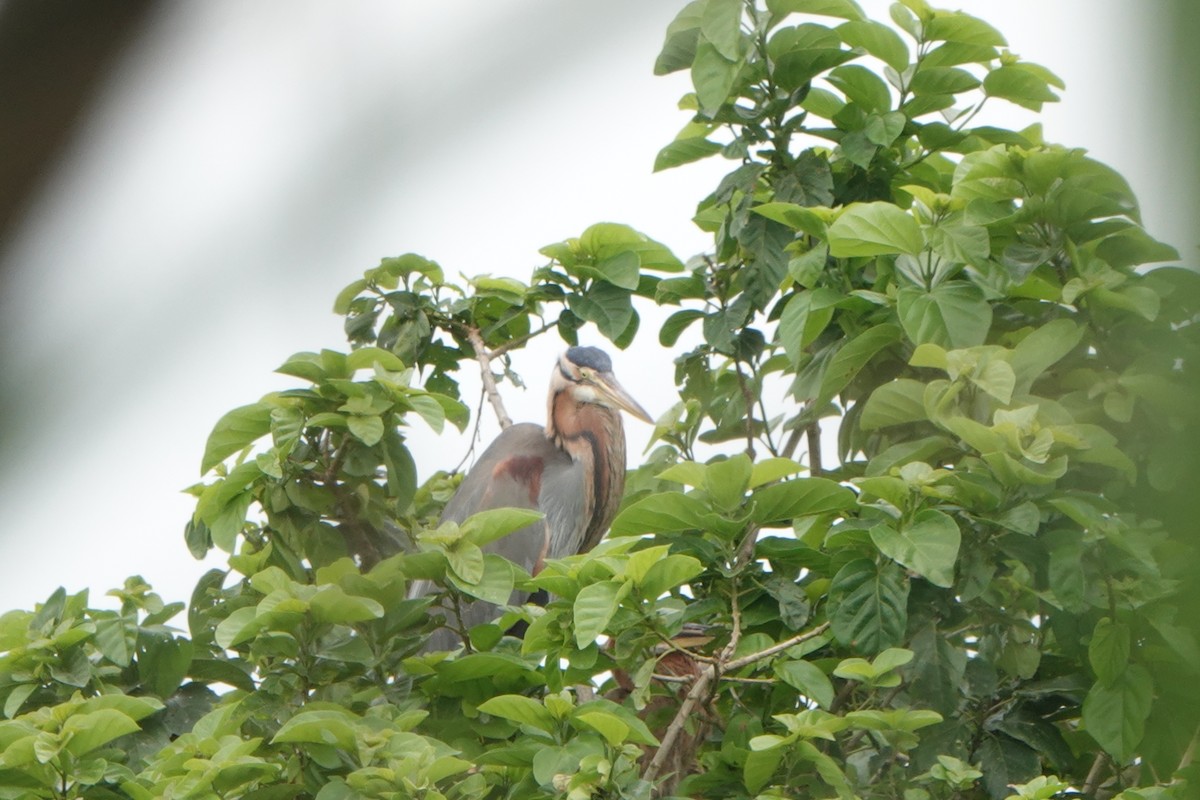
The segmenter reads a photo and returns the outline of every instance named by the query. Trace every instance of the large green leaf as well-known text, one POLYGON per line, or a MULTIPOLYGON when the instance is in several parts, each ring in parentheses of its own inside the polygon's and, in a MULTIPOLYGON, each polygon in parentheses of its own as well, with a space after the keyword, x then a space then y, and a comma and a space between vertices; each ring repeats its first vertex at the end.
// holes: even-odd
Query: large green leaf
POLYGON ((851 203, 828 229, 828 241, 831 255, 839 258, 907 253, 916 256, 924 247, 924 240, 920 227, 914 218, 892 203, 879 201, 867 203, 851 203))
POLYGON ((479 706, 480 711, 549 733, 553 733, 557 725, 553 715, 543 704, 533 699, 519 695, 507 694, 490 698, 479 706))
POLYGON ((1131 634, 1128 626, 1120 622, 1114 622, 1110 617, 1104 617, 1098 621, 1093 631, 1091 641, 1088 648, 1088 656, 1094 672, 1103 685, 1112 686, 1128 667, 1131 650, 1131 634))
POLYGON ((844 389, 877 354, 900 340, 901 332, 898 327, 890 323, 883 323, 865 331, 846 342, 830 359, 821 380, 818 397, 818 405, 831 399, 844 389))
POLYGON ((857 20, 840 24, 835 30, 848 45, 862 48, 900 73, 908 66, 910 55, 907 45, 893 29, 881 23, 869 20, 857 20))
POLYGON ((738 63, 727 58, 711 43, 702 37, 697 44, 695 57, 691 71, 692 80, 700 106, 700 110, 711 118, 725 102, 732 89, 739 67, 738 63))
POLYGON ((863 430, 870 431, 889 426, 924 421, 927 417, 924 406, 925 383, 910 379, 899 379, 879 386, 866 401, 859 419, 859 425, 863 430))
POLYGON ((629 591, 630 587, 628 583, 609 580, 584 586, 576 597, 573 609, 575 637, 577 645, 582 649, 593 643, 598 636, 602 633, 616 611, 620 601, 629 591))
POLYGON ((966 281, 948 281, 929 290, 908 286, 898 291, 897 312, 905 332, 914 344, 934 343, 948 349, 959 349, 983 344, 991 327, 992 309, 978 288, 966 281))
POLYGON ((1150 711, 1153 698, 1154 682, 1149 672, 1141 665, 1131 664, 1110 686, 1099 682, 1090 689, 1083 703, 1082 714, 1086 730, 1101 746, 1121 764, 1126 764, 1133 758, 1145 732, 1145 723, 1150 711))
POLYGON ((859 559, 846 564, 835 576, 830 586, 830 620, 834 636, 844 644, 855 647, 857 651, 870 655, 902 643, 907 625, 907 605, 909 586, 901 569, 892 563, 879 564, 867 559, 859 559))
POLYGON ((794 519, 805 516, 842 511, 853 506, 855 502, 854 492, 833 481, 822 478, 800 478, 764 487, 754 492, 750 500, 753 505, 752 518, 760 525, 769 526, 785 523, 790 524, 794 519))
POLYGON ((798 366, 805 354, 805 350, 824 330, 832 318, 835 306, 845 298, 842 294, 832 289, 822 287, 809 291, 800 292, 792 296, 785 307, 778 328, 778 335, 786 353, 793 366, 798 366))
POLYGON ((883 524, 873 527, 870 532, 872 540, 882 553, 938 586, 949 588, 954 582, 954 567, 957 560, 961 537, 959 529, 953 518, 942 512, 934 509, 924 509, 916 514, 911 521, 902 524, 898 530, 889 525, 883 524))
POLYGON ((201 472, 206 473, 222 461, 270 432, 272 404, 260 402, 233 409, 221 417, 214 427, 207 440, 201 466, 201 472))

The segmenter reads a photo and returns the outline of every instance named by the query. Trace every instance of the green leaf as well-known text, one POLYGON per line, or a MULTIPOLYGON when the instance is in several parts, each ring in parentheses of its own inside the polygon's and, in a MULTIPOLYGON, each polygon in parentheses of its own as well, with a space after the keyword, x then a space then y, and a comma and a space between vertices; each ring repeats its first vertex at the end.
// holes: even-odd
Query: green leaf
POLYGON ((843 295, 835 290, 822 287, 810 291, 798 292, 788 301, 780 318, 778 336, 793 367, 797 367, 806 355, 805 350, 824 330, 832 318, 836 305, 844 299, 843 295))
POLYGON ((1044 77, 1024 64, 1015 64, 998 67, 989 72, 985 77, 983 83, 984 92, 989 96, 1001 98, 1034 111, 1040 111, 1044 102, 1058 101, 1058 97, 1049 87, 1048 83, 1044 77))
MULTIPOLYGON (((814 209, 793 203, 779 202, 769 202, 754 206, 751 210, 755 213, 789 227, 817 237, 824 238, 827 232, 827 221, 823 214, 814 209)), ((826 251, 820 248, 814 248, 813 252, 819 255, 822 267, 824 264, 824 255, 826 251)))
POLYGON ((1087 732, 1111 755, 1121 764, 1128 764, 1136 754, 1136 749, 1143 739, 1146 721, 1151 709, 1154 685, 1150 673, 1137 663, 1128 666, 1111 685, 1096 683, 1087 694, 1082 707, 1082 718, 1087 732))
POLYGON ((685 6, 668 26, 663 47, 655 62, 654 75, 663 75, 690 67, 694 58, 696 46, 699 37, 701 21, 706 0, 694 0, 685 6))
POLYGON ((467 541, 460 540, 453 548, 446 551, 445 553, 448 564, 455 575, 463 581, 469 584, 476 584, 483 577, 484 564, 483 551, 476 545, 467 541))
POLYGON ((483 546, 539 521, 544 517, 543 513, 535 509, 521 508, 499 508, 478 512, 470 516, 459 525, 463 539, 479 546, 483 546))
POLYGON ((786 458, 774 457, 755 462, 752 469, 749 484, 749 488, 753 489, 768 483, 772 483, 782 478, 804 471, 805 467, 792 459, 786 458))
POLYGON ((832 704, 834 697, 834 688, 829 678, 821 669, 811 662, 799 660, 778 661, 773 665, 776 676, 824 708, 828 710, 832 704))
POLYGON ((640 589, 643 595, 649 598, 655 598, 689 581, 704 572, 704 565, 698 560, 689 555, 671 554, 651 564, 641 579, 635 581, 635 586, 640 589))
POLYGON ((379 415, 369 415, 365 416, 355 415, 348 415, 346 419, 349 430, 351 434, 368 446, 375 446, 383 437, 385 430, 384 422, 379 415))
POLYGON ((749 457, 744 454, 738 454, 727 459, 713 462, 706 467, 705 474, 704 488, 718 510, 725 511, 735 510, 743 504, 744 495, 748 487, 752 467, 749 457))
POLYGON ((660 492, 633 503, 621 512, 614 521, 610 530, 610 536, 626 536, 654 532, 668 532, 718 527, 722 526, 721 518, 710 510, 705 503, 693 496, 675 492, 660 492))
POLYGON ((934 509, 926 509, 917 513, 911 522, 902 525, 899 531, 887 525, 878 525, 870 530, 871 539, 883 554, 927 579, 935 585, 947 588, 953 585, 955 566, 961 541, 961 533, 953 518, 942 512, 934 509))
POLYGON ((743 0, 707 0, 701 18, 701 39, 711 44, 722 56, 730 61, 736 61, 742 56, 743 40, 741 29, 741 20, 743 5, 743 0))
POLYGON ((201 466, 201 474, 206 473, 230 456, 246 447, 270 432, 270 419, 273 406, 265 401, 233 409, 221 417, 214 427, 207 440, 201 466))
MULTIPOLYGON (((852 64, 836 67, 826 76, 826 80, 845 95, 847 99, 866 111, 881 114, 891 109, 891 94, 885 81, 873 72, 862 65, 852 64)), ((903 115, 900 115, 901 120, 898 126, 903 127, 903 115)))
POLYGON ((924 404, 925 383, 910 379, 898 379, 877 387, 868 398, 859 417, 859 427, 866 432, 890 426, 927 420, 924 404))
POLYGON ((843 258, 901 253, 918 254, 924 247, 924 239, 919 225, 911 216, 893 204, 881 201, 877 202, 850 204, 828 229, 828 241, 831 255, 843 258))
POLYGON ((332 584, 321 587, 309 601, 310 611, 315 621, 329 623, 350 623, 361 622, 384 617, 385 610, 380 603, 370 598, 349 595, 338 585, 332 584))
POLYGON ((160 697, 168 697, 180 686, 190 667, 195 649, 192 642, 185 639, 173 638, 157 639, 148 644, 138 659, 138 674, 142 685, 160 697))
POLYGON ((354 754, 357 750, 356 724, 359 719, 348 710, 320 709, 299 712, 281 726, 279 730, 272 739, 272 743, 308 743, 330 745, 354 754))
POLYGON ((547 733, 553 733, 556 729, 557 723, 550 711, 542 704, 530 698, 513 694, 504 694, 489 699, 479 705, 479 711, 537 729, 547 733))
POLYGON ((897 301, 897 311, 905 332, 914 344, 933 343, 948 349, 959 349, 983 344, 991 327, 992 309, 978 288, 966 281, 947 281, 927 291, 910 285, 899 290, 897 301))
POLYGON ((1108 616, 1099 620, 1094 628, 1088 650, 1089 661, 1100 682, 1106 686, 1112 686, 1128 667, 1131 653, 1131 634, 1128 626, 1123 623, 1115 622, 1108 616))
POLYGON ((704 317, 704 312, 696 309, 683 309, 670 315, 663 324, 660 330, 659 337, 660 344, 665 347, 673 347, 682 333, 695 321, 704 317))
POLYGON ((909 64, 910 53, 906 44, 890 27, 874 21, 866 20, 845 22, 835 29, 845 43, 853 47, 860 47, 881 60, 898 72, 903 72, 909 64))
POLYGON ((971 45, 1002 47, 1007 46, 1007 42, 1001 33, 984 21, 964 13, 938 10, 934 13, 934 17, 925 25, 925 38, 929 41, 947 41, 971 45))
POLYGON ((722 144, 711 141, 703 136, 676 139, 661 149, 656 156, 653 166, 653 171, 657 172, 694 162, 718 153, 725 149, 722 144))
POLYGON ((568 301, 571 311, 580 318, 594 323, 603 335, 613 341, 622 334, 633 318, 633 310, 630 298, 630 291, 606 282, 598 282, 591 287, 585 295, 571 295, 568 301))
POLYGON ((588 647, 602 633, 616 611, 620 601, 628 592, 630 588, 628 583, 610 580, 591 584, 583 587, 575 599, 573 609, 575 640, 580 649, 588 647))
POLYGON ((59 733, 66 742, 64 749, 75 757, 79 757, 100 747, 117 738, 140 730, 139 725, 127 715, 115 709, 105 708, 90 713, 76 714, 66 718, 59 733))
POLYGON ((863 20, 866 16, 861 8, 852 0, 767 0, 767 6, 773 15, 782 16, 791 13, 802 13, 841 18, 849 20, 863 20))
POLYGON ((952 95, 968 91, 981 85, 980 80, 967 70, 955 67, 930 67, 922 65, 914 75, 909 87, 915 94, 952 95))
POLYGON ((844 644, 858 648, 860 652, 872 654, 902 643, 907 625, 907 604, 909 587, 902 571, 893 564, 877 565, 869 559, 859 559, 846 564, 835 576, 830 586, 829 601, 831 627, 835 637, 844 644))
POLYGON ((601 711, 593 711, 589 712, 576 714, 574 718, 600 733, 611 746, 616 747, 624 743, 630 732, 630 728, 623 721, 613 714, 601 711))
POLYGON ((843 511, 853 506, 857 500, 853 491, 833 481, 822 478, 802 478, 771 485, 757 490, 751 495, 752 509, 752 519, 759 524, 768 527, 784 523, 790 524, 794 519, 805 516, 843 511))
POLYGON ((699 103, 701 112, 711 118, 727 100, 737 76, 738 63, 727 58, 711 43, 701 38, 697 45, 695 58, 692 65, 691 75, 699 103))
POLYGON ((839 394, 877 354, 900 340, 901 332, 897 326, 889 323, 883 323, 866 330, 850 340, 836 352, 830 360, 821 381, 817 400, 819 405, 839 394))

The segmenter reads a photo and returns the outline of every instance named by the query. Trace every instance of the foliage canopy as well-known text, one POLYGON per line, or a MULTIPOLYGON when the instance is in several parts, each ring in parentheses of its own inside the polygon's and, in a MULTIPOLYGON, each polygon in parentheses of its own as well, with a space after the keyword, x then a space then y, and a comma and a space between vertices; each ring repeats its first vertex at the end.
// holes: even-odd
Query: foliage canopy
POLYGON ((0 797, 443 798, 733 797, 900 798, 1184 798, 1198 723, 1197 554, 1183 491, 1197 464, 1183 437, 1194 431, 1197 276, 1177 267, 1142 268, 1178 256, 1144 232, 1127 182, 1082 151, 1045 143, 1037 125, 1018 131, 971 125, 985 103, 1010 102, 1036 112, 1062 85, 1048 69, 1010 54, 1002 34, 980 19, 906 0, 892 6, 890 24, 868 18, 852 0, 695 0, 670 24, 655 72, 690 71, 695 90, 680 101, 692 118, 654 162, 662 170, 720 154, 735 166, 698 206, 695 223, 713 235, 713 250, 686 261, 629 226, 604 222, 540 251, 547 260, 528 281, 484 275, 458 286, 431 260, 411 254, 385 259, 336 298, 351 348, 297 353, 278 369, 298 384, 222 416, 208 441, 186 543, 197 557, 217 546, 229 561, 199 581, 179 630, 183 604, 166 604, 136 577, 116 593, 121 609, 104 612, 61 590, 35 609, 0 616, 0 797), (528 512, 492 511, 458 527, 437 520, 457 481, 441 473, 420 484, 405 428, 470 424, 454 375, 464 363, 515 383, 511 356, 534 336, 599 334, 621 349, 646 341, 642 312, 669 306, 657 342, 675 350, 679 402, 661 417, 607 541, 531 576, 479 546, 529 522, 528 512), (460 653, 421 653, 433 605, 466 596, 506 604, 514 587, 549 591, 548 604, 509 607, 496 623, 474 627, 460 653), (820 452, 820 426, 838 420, 837 454, 820 452), (441 593, 409 600, 406 584, 433 579, 441 593), (523 639, 504 634, 523 620, 523 639))

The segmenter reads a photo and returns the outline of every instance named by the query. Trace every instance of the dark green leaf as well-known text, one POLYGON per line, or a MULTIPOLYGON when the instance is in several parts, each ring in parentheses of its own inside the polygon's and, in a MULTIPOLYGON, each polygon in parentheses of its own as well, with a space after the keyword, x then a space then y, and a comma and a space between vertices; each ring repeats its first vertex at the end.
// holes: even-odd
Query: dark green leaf
POLYGON ((883 554, 920 575, 936 585, 947 588, 953 585, 955 565, 962 536, 953 518, 942 512, 934 509, 924 509, 916 514, 910 522, 903 523, 898 531, 889 525, 877 525, 870 532, 872 540, 883 554))
POLYGON ((1121 764, 1126 764, 1133 758, 1145 732, 1145 722, 1150 712, 1153 696, 1154 682, 1149 672, 1138 664, 1128 666, 1110 686, 1098 683, 1091 688, 1083 702, 1082 717, 1086 730, 1101 746, 1121 764))
POLYGON ((852 491, 830 480, 822 478, 801 478, 775 484, 756 490, 751 496, 753 520, 763 526, 774 526, 783 523, 789 524, 798 517, 842 511, 853 506, 856 498, 852 491))
POLYGON ((867 21, 852 21, 841 24, 835 29, 844 41, 851 46, 862 48, 900 73, 908 66, 910 54, 907 45, 891 28, 878 22, 866 20, 867 21))
POLYGON ((846 564, 833 579, 830 588, 830 620, 834 636, 841 642, 869 656, 902 643, 907 623, 907 603, 909 587, 900 568, 890 563, 878 566, 872 560, 860 559, 846 564))

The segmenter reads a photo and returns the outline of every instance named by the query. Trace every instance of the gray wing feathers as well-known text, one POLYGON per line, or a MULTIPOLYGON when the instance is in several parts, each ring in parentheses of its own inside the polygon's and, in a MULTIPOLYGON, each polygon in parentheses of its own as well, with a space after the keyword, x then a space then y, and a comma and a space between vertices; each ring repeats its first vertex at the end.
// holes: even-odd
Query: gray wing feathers
MULTIPOLYGON (((569 535, 577 543, 583 536, 583 468, 547 439, 541 426, 531 423, 521 423, 506 428, 480 457, 444 510, 441 520, 459 522, 480 511, 508 507, 541 509, 547 518, 486 545, 484 551, 498 554, 533 573, 547 545, 548 530, 559 530, 568 520, 579 529, 569 535)), ((472 601, 461 609, 462 620, 466 628, 492 620, 496 615, 496 606, 482 601, 472 601)), ((450 649, 458 645, 457 635, 442 627, 430 637, 426 650, 450 649)), ((409 597, 423 597, 434 589, 430 581, 416 581, 410 586, 409 597)), ((555 544, 546 555, 557 557, 568 553, 555 544)), ((515 591, 510 602, 523 602, 526 594, 515 591)))

